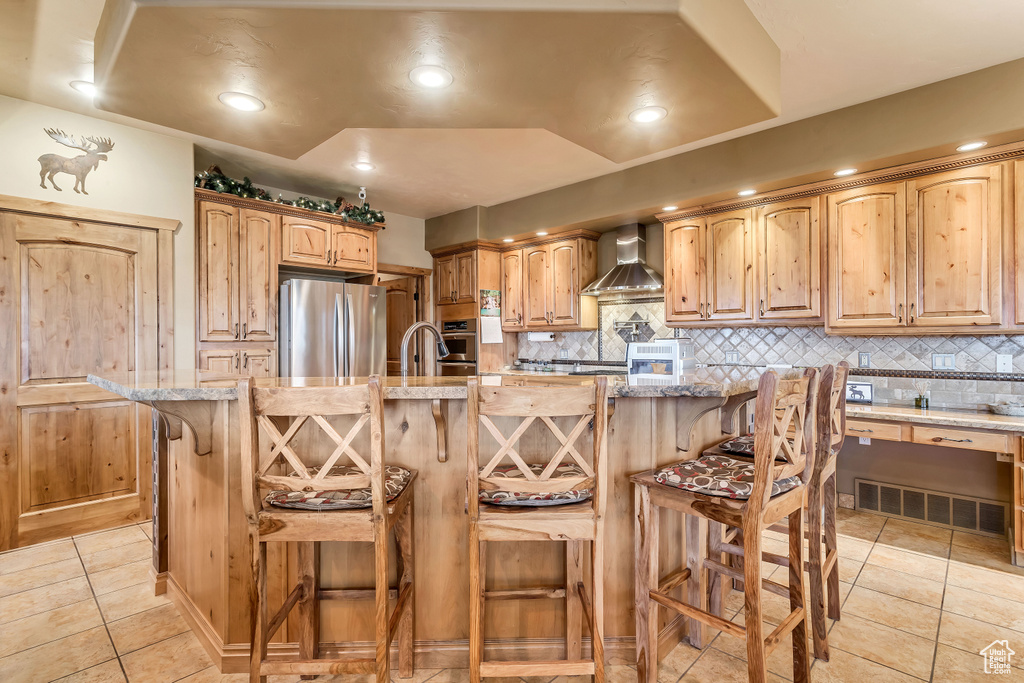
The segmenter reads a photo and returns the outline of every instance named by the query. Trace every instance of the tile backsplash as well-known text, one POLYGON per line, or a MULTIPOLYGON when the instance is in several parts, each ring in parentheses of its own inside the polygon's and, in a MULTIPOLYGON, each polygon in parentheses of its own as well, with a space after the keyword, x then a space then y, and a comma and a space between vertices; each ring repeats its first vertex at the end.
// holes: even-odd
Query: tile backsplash
MULTIPOLYGON (((625 360, 626 342, 632 340, 633 326, 616 328, 615 323, 634 322, 638 340, 674 336, 688 336, 693 339, 698 363, 724 364, 726 351, 738 351, 740 364, 785 364, 815 366, 847 360, 856 369, 860 352, 871 353, 871 368, 895 370, 932 370, 932 353, 955 354, 955 371, 993 373, 996 369, 996 353, 1013 355, 1013 373, 1024 373, 1024 335, 892 336, 863 337, 826 335, 823 327, 760 327, 671 329, 665 325, 663 300, 648 297, 636 299, 612 299, 599 302, 599 330, 586 332, 556 332, 554 342, 530 342, 524 332, 519 334, 519 358, 534 360, 556 360, 561 349, 568 350, 568 360, 620 362, 625 360)), ((1024 401, 1024 382, 973 380, 929 380, 927 381, 931 406, 970 406, 1001 401, 1024 401)), ((876 401, 910 401, 918 395, 914 379, 891 377, 863 377, 857 381, 870 381, 874 386, 876 401)))

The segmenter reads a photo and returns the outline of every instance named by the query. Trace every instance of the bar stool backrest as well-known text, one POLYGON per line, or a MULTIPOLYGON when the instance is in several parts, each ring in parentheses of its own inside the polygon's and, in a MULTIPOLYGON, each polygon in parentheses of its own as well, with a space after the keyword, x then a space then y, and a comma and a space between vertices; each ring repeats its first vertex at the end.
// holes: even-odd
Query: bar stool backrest
POLYGON ((759 515, 771 496, 772 482, 798 475, 805 485, 813 463, 814 428, 813 409, 816 385, 816 369, 810 368, 800 378, 783 380, 773 371, 767 371, 760 378, 757 397, 755 402, 754 445, 754 479, 750 496, 750 511, 759 515))
MULTIPOLYGON (((252 378, 241 380, 238 386, 239 416, 241 427, 241 443, 244 509, 251 523, 255 523, 258 512, 266 507, 261 490, 320 491, 342 491, 367 487, 371 489, 374 516, 383 516, 386 508, 383 455, 384 439, 382 425, 383 395, 379 376, 371 376, 365 385, 321 387, 257 388, 252 378), (313 463, 308 450, 292 444, 301 428, 308 423, 315 426, 336 445, 325 461, 313 463), (343 437, 327 419, 336 416, 357 416, 354 422, 343 437), (353 442, 367 427, 369 431, 368 455, 353 448, 353 442), (327 476, 335 465, 353 465, 360 473, 343 476, 327 476)), ((316 441, 309 435, 299 440, 308 445, 316 441)))
POLYGON ((843 361, 837 365, 835 370, 833 387, 830 400, 832 420, 831 427, 831 453, 833 458, 841 449, 845 439, 846 415, 846 385, 849 374, 850 365, 847 361, 843 361))
POLYGON ((468 381, 468 495, 470 515, 476 520, 478 509, 474 504, 481 489, 527 493, 549 493, 590 488, 595 509, 599 515, 603 514, 607 465, 604 450, 606 440, 608 387, 606 376, 597 376, 593 386, 480 386, 476 379, 468 381), (520 439, 535 422, 544 424, 560 445, 552 455, 530 452, 527 457, 539 455, 548 459, 541 473, 533 472, 520 450, 520 439), (497 443, 498 448, 480 469, 480 427, 497 443), (566 459, 578 466, 585 473, 581 476, 550 478, 566 459), (492 417, 518 417, 522 419, 507 438, 492 417), (493 475, 496 467, 509 460, 523 477, 511 478, 493 475), (576 442, 588 429, 592 430, 592 451, 589 458, 576 447, 576 442), (566 434, 553 418, 574 417, 578 418, 566 434))

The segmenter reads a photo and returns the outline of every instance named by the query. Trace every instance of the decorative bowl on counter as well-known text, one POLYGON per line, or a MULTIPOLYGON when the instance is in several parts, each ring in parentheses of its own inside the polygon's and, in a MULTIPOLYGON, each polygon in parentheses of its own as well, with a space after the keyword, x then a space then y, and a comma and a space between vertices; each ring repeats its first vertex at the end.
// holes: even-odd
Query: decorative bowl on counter
POLYGON ((1005 416, 1024 417, 1024 403, 999 403, 997 404, 988 404, 988 408, 992 413, 1005 416))

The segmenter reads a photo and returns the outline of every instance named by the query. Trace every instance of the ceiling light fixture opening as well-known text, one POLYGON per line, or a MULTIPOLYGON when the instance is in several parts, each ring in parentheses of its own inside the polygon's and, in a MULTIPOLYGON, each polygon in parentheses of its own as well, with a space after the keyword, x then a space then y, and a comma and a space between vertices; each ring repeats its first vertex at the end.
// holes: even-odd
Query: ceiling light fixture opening
POLYGON ((409 78, 416 84, 426 88, 438 89, 447 87, 451 85, 453 81, 453 77, 451 73, 442 67, 433 65, 425 65, 414 68, 409 74, 409 78))
POLYGON ((967 143, 957 146, 956 150, 960 152, 964 152, 973 151, 985 147, 988 143, 985 141, 976 141, 967 143))
POLYGON ((628 115, 631 122, 638 123, 651 123, 662 119, 666 117, 668 112, 665 108, 658 106, 647 106, 635 110, 628 115))
POLYGON ((514 239, 512 238, 505 238, 504 237, 503 242, 508 243, 510 243, 514 241, 514 239))
POLYGON ((547 236, 548 234, 548 232, 544 231, 540 231, 536 232, 537 237, 538 236, 547 236))
POLYGON ((375 169, 375 165, 369 162, 364 161, 353 162, 352 167, 361 171, 370 171, 375 169))
POLYGON ((90 97, 95 97, 99 91, 93 82, 82 80, 73 80, 68 84, 75 90, 90 97))
POLYGON ((670 206, 666 206, 662 208, 662 211, 674 211, 678 209, 678 206, 672 205, 670 206))
POLYGON ((254 112, 262 110, 266 107, 263 102, 254 96, 238 92, 224 92, 219 95, 218 99, 225 105, 237 110, 245 112, 254 112))
POLYGON ((843 177, 851 175, 857 172, 857 168, 844 168, 834 172, 834 176, 839 177, 843 177))
POLYGON ((752 196, 757 193, 755 189, 745 189, 738 192, 738 195, 742 197, 752 196))

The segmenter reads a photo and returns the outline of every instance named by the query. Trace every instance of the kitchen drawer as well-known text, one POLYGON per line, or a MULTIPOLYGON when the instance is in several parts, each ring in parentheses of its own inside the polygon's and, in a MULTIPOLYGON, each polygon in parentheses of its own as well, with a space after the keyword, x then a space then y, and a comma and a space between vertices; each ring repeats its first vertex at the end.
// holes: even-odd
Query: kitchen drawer
POLYGON ((848 418, 846 422, 846 435, 853 437, 866 437, 875 439, 897 441, 902 440, 902 425, 898 423, 868 421, 848 418))
POLYGON ((963 428, 914 425, 912 429, 912 436, 911 441, 915 443, 993 452, 1012 452, 1008 435, 1000 432, 962 429, 963 428))

